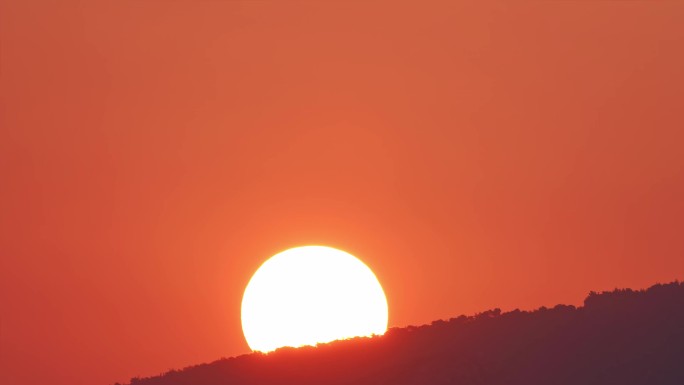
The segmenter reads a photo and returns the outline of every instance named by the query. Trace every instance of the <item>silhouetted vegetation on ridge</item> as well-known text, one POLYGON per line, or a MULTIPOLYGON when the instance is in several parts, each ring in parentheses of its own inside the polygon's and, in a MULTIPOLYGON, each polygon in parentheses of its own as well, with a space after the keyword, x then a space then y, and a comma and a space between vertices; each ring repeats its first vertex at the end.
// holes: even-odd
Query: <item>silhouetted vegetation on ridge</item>
POLYGON ((527 385, 534 384, 613 385, 644 384, 655 385, 684 384, 684 283, 674 282, 639 291, 627 289, 601 293, 590 293, 582 307, 559 305, 551 309, 543 308, 530 312, 516 310, 504 313, 497 309, 470 316, 463 316, 418 327, 392 328, 382 337, 350 339, 312 347, 280 349, 272 354, 250 354, 169 372, 156 377, 132 380, 130 384, 143 385, 344 384, 486 384, 527 385))

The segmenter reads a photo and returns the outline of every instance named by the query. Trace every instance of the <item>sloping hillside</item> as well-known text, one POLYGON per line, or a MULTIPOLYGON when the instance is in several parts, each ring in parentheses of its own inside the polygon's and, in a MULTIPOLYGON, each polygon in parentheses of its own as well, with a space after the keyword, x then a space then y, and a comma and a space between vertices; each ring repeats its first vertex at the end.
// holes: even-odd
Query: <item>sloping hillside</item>
POLYGON ((195 385, 356 384, 361 385, 394 384, 493 384, 520 385, 539 384, 606 385, 619 384, 684 385, 684 284, 674 282, 640 291, 622 290, 589 295, 581 307, 558 305, 552 309, 542 308, 531 312, 515 311, 504 313, 494 309, 471 317, 464 316, 423 326, 391 329, 382 337, 347 340, 315 347, 279 350, 268 355, 251 354, 169 372, 161 376, 141 379, 132 379, 131 385, 195 385))

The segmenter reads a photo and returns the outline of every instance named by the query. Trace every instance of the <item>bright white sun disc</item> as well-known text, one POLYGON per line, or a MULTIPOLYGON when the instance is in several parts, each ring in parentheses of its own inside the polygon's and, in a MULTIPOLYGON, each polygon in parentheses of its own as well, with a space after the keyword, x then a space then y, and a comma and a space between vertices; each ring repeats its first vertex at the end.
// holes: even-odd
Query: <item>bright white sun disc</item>
POLYGON ((270 258, 257 270, 246 287, 242 302, 241 314, 243 331, 248 344, 252 350, 267 352, 286 346, 295 347, 360 336, 383 335, 388 326, 388 307, 384 292, 374 273, 362 262, 350 254, 333 248, 320 246, 305 246, 286 250, 270 258))

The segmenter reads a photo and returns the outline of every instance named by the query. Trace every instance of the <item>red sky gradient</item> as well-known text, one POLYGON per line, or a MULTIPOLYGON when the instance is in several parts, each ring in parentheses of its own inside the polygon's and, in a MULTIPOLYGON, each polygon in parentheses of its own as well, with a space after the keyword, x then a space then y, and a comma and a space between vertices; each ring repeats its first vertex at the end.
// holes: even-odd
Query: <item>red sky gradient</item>
POLYGON ((684 1, 444 3, 272 1, 164 1, 94 2, 0 0, 0 383, 16 385, 46 383, 57 385, 104 384, 248 352, 240 326, 240 300, 250 276, 269 255, 293 246, 322 243, 356 254, 376 272, 388 295, 391 326, 405 326, 499 307, 505 310, 581 302, 588 291, 627 287, 639 288, 684 277, 684 1))

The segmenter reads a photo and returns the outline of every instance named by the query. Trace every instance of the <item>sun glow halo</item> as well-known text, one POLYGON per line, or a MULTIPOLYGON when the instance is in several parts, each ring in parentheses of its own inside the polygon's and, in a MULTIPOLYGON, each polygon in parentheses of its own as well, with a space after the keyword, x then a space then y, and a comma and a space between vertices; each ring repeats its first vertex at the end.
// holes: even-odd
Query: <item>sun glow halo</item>
POLYGON ((359 336, 381 335, 387 330, 388 318, 387 300, 381 286, 373 272, 362 261, 347 253, 330 247, 316 246, 305 246, 286 250, 268 259, 255 273, 248 284, 243 297, 241 314, 243 331, 248 344, 252 350, 267 352, 286 346, 298 347, 359 336))

